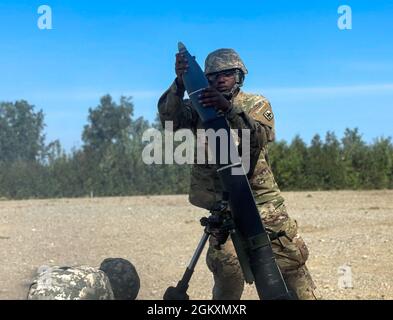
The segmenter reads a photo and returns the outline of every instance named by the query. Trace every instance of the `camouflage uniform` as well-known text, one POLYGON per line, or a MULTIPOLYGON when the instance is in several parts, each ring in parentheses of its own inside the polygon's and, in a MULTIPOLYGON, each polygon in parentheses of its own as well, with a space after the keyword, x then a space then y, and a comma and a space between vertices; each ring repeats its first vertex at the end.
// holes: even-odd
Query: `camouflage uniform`
POLYGON ((28 295, 28 299, 33 300, 128 300, 133 300, 137 297, 140 287, 140 280, 137 272, 134 266, 130 261, 120 258, 107 258, 101 264, 99 269, 87 266, 67 267, 52 267, 44 266, 39 268, 37 275, 30 287, 28 295))
POLYGON ((31 286, 27 298, 30 300, 114 300, 114 295, 108 278, 104 272, 95 268, 86 266, 72 267, 56 267, 41 267, 31 286))
MULTIPOLYGON (((247 94, 238 89, 231 100, 232 106, 225 114, 227 121, 232 129, 250 129, 250 147, 251 169, 248 175, 251 188, 262 219, 265 226, 275 232, 285 231, 288 238, 284 237, 272 242, 273 251, 278 264, 289 287, 294 290, 300 299, 315 299, 315 286, 305 264, 308 257, 308 250, 303 240, 298 234, 296 221, 289 217, 281 193, 275 180, 268 161, 267 145, 274 140, 274 116, 269 101, 261 95, 247 94)), ((206 258, 207 264, 214 277, 213 299, 240 299, 244 286, 244 280, 234 248, 230 239, 218 250, 214 248, 215 239, 210 236, 210 244, 206 258)), ((190 100, 183 99, 185 89, 179 88, 176 79, 170 87, 160 98, 158 104, 160 119, 164 125, 164 121, 173 121, 174 130, 189 128, 195 131, 203 126, 196 112, 192 107, 190 100)), ((192 204, 209 210, 222 196, 222 187, 216 171, 217 166, 209 164, 199 164, 195 163, 192 168, 189 199, 192 204)), ((248 71, 236 53, 230 49, 221 49, 212 53, 207 57, 205 65, 205 73, 220 72, 228 69, 228 60, 232 68, 241 69, 244 75, 248 71)))

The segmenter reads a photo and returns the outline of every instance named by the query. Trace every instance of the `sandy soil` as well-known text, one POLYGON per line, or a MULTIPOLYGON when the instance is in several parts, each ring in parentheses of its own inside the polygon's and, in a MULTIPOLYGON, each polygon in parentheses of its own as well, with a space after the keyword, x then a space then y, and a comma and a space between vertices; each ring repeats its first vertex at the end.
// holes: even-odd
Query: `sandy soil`
MULTIPOLYGON (((8 201, 0 201, 0 299, 24 299, 32 276, 39 265, 75 265, 82 264, 96 266, 106 257, 124 257, 135 264, 141 279, 141 288, 138 299, 161 299, 166 288, 177 283, 187 264, 202 234, 202 229, 198 220, 207 213, 188 204, 186 196, 155 196, 146 197, 8 201)), ((310 248, 311 254, 308 265, 321 294, 326 299, 393 299, 393 191, 371 191, 363 192, 341 191, 337 192, 296 192, 284 193, 290 215, 298 220, 301 233, 310 248), (338 284, 338 268, 346 263, 352 267, 353 289, 339 289, 338 284)), ((211 299, 212 277, 206 266, 203 258, 198 265, 195 275, 190 285, 189 293, 192 299, 211 299)), ((253 286, 247 286, 243 299, 258 299, 253 286)))

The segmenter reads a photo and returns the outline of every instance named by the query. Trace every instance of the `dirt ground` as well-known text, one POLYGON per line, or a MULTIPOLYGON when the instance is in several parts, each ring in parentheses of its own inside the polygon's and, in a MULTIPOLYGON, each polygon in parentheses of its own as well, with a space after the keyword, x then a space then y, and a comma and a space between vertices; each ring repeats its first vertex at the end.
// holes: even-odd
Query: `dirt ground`
MULTIPOLYGON (((138 299, 161 299, 166 288, 177 283, 185 268, 203 232, 198 220, 208 212, 188 205, 187 196, 170 196, 44 200, 0 201, 0 299, 24 299, 32 276, 40 265, 85 265, 98 266, 105 257, 122 257, 134 262, 141 279, 141 288, 138 299)), ((341 191, 337 192, 296 192, 284 193, 289 213, 299 222, 301 234, 308 244, 311 254, 308 265, 321 294, 326 299, 393 299, 393 191, 367 191, 363 192, 341 191), (344 264, 351 265, 353 289, 340 289, 338 285, 339 277, 338 268, 344 264)), ((188 291, 192 299, 210 299, 213 280, 202 256, 188 291)), ((243 299, 258 299, 253 286, 247 286, 243 299)))

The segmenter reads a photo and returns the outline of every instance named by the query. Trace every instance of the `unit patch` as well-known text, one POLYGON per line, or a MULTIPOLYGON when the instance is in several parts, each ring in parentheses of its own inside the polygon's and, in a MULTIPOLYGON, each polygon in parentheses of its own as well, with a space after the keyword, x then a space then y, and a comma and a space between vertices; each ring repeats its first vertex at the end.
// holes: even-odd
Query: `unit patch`
POLYGON ((263 115, 264 115, 265 118, 269 121, 271 121, 273 118, 274 117, 272 112, 270 110, 266 110, 263 115))

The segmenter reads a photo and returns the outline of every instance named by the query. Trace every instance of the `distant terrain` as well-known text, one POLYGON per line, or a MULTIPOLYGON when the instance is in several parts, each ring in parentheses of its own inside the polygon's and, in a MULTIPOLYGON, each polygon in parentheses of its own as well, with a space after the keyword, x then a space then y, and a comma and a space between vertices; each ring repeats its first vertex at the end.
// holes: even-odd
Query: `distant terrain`
MULTIPOLYGON (((82 264, 96 266, 106 257, 125 257, 135 264, 141 279, 141 288, 138 299, 161 299, 165 289, 179 280, 203 232, 198 220, 208 212, 189 205, 186 195, 173 196, 138 196, 134 197, 9 201, 0 201, 0 299, 24 299, 32 276, 40 265, 73 265, 82 264)), ((326 299, 393 299, 393 191, 339 191, 335 192, 285 192, 289 214, 298 220, 301 233, 311 251, 308 265, 321 294, 326 299), (351 265, 353 284, 353 289, 339 289, 338 284, 338 268, 345 264, 351 265)), ((190 286, 189 292, 191 299, 210 299, 213 281, 202 257, 190 286)), ((257 294, 252 286, 247 286, 243 299, 257 299, 257 294)))

